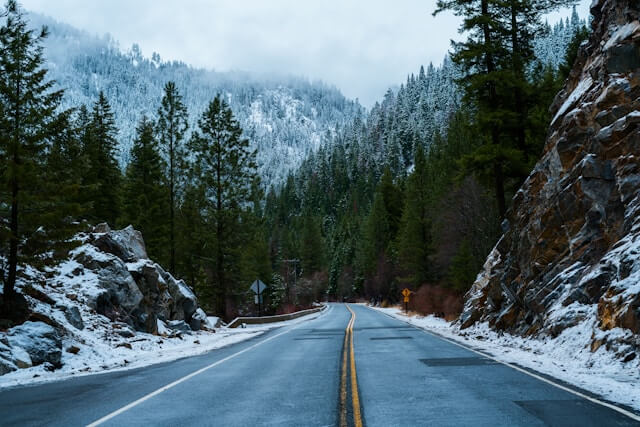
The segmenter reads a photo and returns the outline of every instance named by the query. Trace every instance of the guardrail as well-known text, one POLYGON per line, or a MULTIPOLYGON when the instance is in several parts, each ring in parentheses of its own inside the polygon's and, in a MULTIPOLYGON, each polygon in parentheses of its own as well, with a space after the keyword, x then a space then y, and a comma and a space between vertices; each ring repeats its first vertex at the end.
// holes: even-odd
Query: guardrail
POLYGON ((318 312, 326 309, 327 305, 323 303, 322 307, 313 308, 292 313, 280 315, 271 316, 255 317, 238 317, 231 321, 227 326, 229 328, 235 328, 244 324, 264 324, 277 322, 295 319, 300 317, 318 312))

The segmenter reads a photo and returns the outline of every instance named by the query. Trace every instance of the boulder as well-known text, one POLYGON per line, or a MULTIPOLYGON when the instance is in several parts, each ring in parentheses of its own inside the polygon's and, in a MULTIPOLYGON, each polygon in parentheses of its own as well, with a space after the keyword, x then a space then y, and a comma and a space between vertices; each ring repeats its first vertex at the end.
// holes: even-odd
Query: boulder
POLYGON ((99 313, 111 318, 108 313, 123 311, 127 313, 138 307, 143 297, 135 281, 129 272, 125 263, 120 259, 114 256, 100 252, 94 247, 90 245, 85 245, 75 250, 73 256, 75 260, 94 273, 98 278, 96 287, 87 287, 82 289, 86 296, 88 305, 99 313))
POLYGON ((169 292, 172 298, 171 314, 170 318, 173 319, 189 321, 198 308, 196 296, 183 280, 175 280, 169 273, 165 273, 165 278, 167 282, 169 292))
POLYGON ((207 316, 205 312, 200 308, 198 308, 191 318, 189 324, 192 330, 197 331, 205 327, 212 327, 208 323, 207 316))
POLYGON ((17 370, 18 368, 11 360, 5 359, 1 354, 0 357, 0 376, 17 370))
POLYGON ((27 351, 20 347, 12 347, 12 353, 13 361, 17 367, 21 369, 28 368, 33 366, 33 362, 30 356, 27 351))
POLYGON ((190 332, 191 330, 190 326, 183 320, 175 320, 167 322, 167 327, 170 329, 177 331, 186 332, 190 332))
POLYGON ((127 265, 130 273, 143 295, 143 300, 134 314, 136 322, 136 329, 145 331, 151 333, 157 333, 157 320, 170 318, 172 301, 171 296, 168 290, 168 286, 164 278, 165 273, 158 264, 149 261, 142 260, 135 263, 131 263, 127 265))
POLYGON ((111 231, 111 230, 110 226, 106 223, 100 223, 93 228, 93 232, 96 233, 107 233, 111 231))
POLYGON ((12 350, 8 341, 5 336, 0 336, 0 376, 16 370, 18 369, 14 359, 12 350))
POLYGON ((110 231, 100 235, 91 243, 103 252, 113 254, 125 262, 134 262, 139 260, 148 258, 142 234, 130 225, 124 229, 115 231, 110 231))
POLYGON ((84 329, 84 323, 81 314, 79 310, 76 306, 72 306, 68 307, 64 307, 63 309, 65 317, 70 324, 77 329, 81 330, 84 329))
POLYGON ((7 338, 9 343, 12 348, 20 347, 28 354, 33 364, 38 365, 47 362, 56 367, 61 367, 62 342, 58 332, 52 327, 42 322, 34 322, 28 321, 23 324, 10 329, 7 338))

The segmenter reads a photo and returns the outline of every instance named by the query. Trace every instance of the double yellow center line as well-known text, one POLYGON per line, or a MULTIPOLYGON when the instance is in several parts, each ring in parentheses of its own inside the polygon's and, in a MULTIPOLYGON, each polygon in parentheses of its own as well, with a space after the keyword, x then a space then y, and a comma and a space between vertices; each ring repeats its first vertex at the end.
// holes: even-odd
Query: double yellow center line
POLYGON ((341 374, 340 397, 340 427, 346 427, 349 425, 348 420, 348 403, 347 399, 348 389, 348 375, 350 380, 350 388, 352 399, 353 425, 357 427, 362 427, 362 421, 358 391, 356 367, 354 354, 353 333, 353 327, 356 316, 355 312, 347 305, 345 305, 352 315, 345 331, 345 335, 343 347, 343 353, 341 374))

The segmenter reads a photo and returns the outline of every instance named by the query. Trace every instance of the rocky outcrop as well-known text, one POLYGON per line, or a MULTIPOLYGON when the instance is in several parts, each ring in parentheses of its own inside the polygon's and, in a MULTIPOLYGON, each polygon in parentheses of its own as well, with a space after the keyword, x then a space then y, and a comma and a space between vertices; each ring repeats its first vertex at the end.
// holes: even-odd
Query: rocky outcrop
POLYGON ((490 255, 481 273, 466 297, 466 305, 459 319, 464 328, 478 321, 488 321, 493 327, 521 334, 558 334, 596 312, 598 329, 593 336, 594 348, 602 345, 600 332, 618 328, 625 330, 624 346, 640 349, 640 218, 640 3, 634 0, 594 0, 592 7, 592 37, 580 49, 579 57, 563 90, 558 96, 552 108, 554 114, 543 156, 514 198, 513 207, 508 214, 508 229, 490 255))
POLYGON ((90 343, 98 341, 113 349, 120 348, 133 349, 132 343, 153 341, 174 338, 179 339, 201 329, 212 329, 205 312, 199 308, 196 296, 184 281, 176 279, 148 257, 141 234, 131 227, 120 230, 112 230, 105 224, 100 224, 88 233, 81 233, 75 237, 82 244, 70 252, 68 259, 43 272, 31 267, 27 268, 17 287, 19 293, 25 300, 28 321, 7 330, 0 330, 0 375, 39 365, 51 370, 61 367, 67 356, 90 352, 90 343), (140 333, 161 335, 156 337, 140 333))
POLYGON ((151 333, 157 333, 158 318, 163 321, 180 320, 189 324, 198 307, 195 293, 181 280, 177 280, 157 264, 148 258, 141 234, 130 226, 122 230, 111 230, 105 225, 98 225, 89 239, 89 243, 83 245, 72 252, 72 258, 84 268, 83 274, 94 275, 94 280, 86 280, 81 290, 85 297, 88 305, 113 321, 124 322, 136 330, 151 333))

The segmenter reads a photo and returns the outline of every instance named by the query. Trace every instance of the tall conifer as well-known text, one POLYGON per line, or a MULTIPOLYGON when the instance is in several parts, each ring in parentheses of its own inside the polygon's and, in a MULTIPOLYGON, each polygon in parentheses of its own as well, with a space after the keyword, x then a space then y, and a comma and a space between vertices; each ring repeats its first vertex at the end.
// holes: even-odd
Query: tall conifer
POLYGON ((47 80, 47 71, 44 67, 43 42, 48 34, 46 27, 37 32, 30 30, 22 12, 15 0, 8 0, 2 14, 0 30, 0 218, 1 250, 6 257, 7 263, 0 266, 0 279, 3 283, 4 305, 8 307, 15 294, 14 287, 16 282, 18 265, 25 254, 21 248, 25 241, 34 235, 40 227, 38 215, 43 207, 44 196, 41 182, 46 153, 51 139, 59 129, 61 115, 57 111, 63 92, 53 90, 53 81, 47 80))

